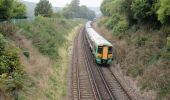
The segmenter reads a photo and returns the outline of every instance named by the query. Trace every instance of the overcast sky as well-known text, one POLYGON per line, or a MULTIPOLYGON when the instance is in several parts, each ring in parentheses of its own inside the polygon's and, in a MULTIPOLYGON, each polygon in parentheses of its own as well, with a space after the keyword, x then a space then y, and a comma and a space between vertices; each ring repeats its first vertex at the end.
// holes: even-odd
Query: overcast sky
MULTIPOLYGON (((85 5, 89 7, 99 7, 101 4, 103 0, 80 0, 80 5, 85 5)), ((49 0, 52 4, 54 6, 59 7, 63 7, 67 4, 68 4, 73 0, 49 0)), ((40 1, 38 0, 25 0, 23 1, 36 2, 36 3, 40 1)))

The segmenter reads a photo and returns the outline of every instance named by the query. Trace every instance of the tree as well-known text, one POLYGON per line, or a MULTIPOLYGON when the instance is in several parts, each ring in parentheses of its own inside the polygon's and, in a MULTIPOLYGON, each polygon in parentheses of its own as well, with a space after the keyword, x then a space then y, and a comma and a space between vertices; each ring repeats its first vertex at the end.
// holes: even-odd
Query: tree
POLYGON ((0 0, 0 19, 2 19, 6 20, 12 17, 13 4, 14 0, 0 0))
POLYGON ((13 12, 13 18, 21 19, 22 18, 26 18, 26 6, 19 2, 15 1, 14 2, 13 7, 14 5, 13 12))
POLYGON ((81 6, 79 10, 80 10, 79 13, 78 13, 80 18, 89 19, 93 19, 95 17, 95 13, 87 8, 86 6, 81 6))
POLYGON ((11 18, 25 18, 26 16, 26 9, 25 5, 21 4, 23 3, 18 2, 18 0, 0 0, 0 19, 7 20, 11 18))
POLYGON ((53 13, 52 7, 51 3, 47 0, 40 0, 40 1, 37 5, 35 9, 35 14, 34 12, 35 16, 36 16, 40 15, 46 17, 51 17, 53 13))
POLYGON ((80 1, 78 0, 73 0, 68 6, 64 8, 62 12, 63 16, 65 16, 67 18, 81 18, 88 19, 92 19, 96 16, 95 15, 94 11, 93 11, 89 9, 85 6, 79 6, 80 1))
POLYGON ((71 1, 70 5, 75 6, 79 6, 80 2, 80 0, 72 0, 72 3, 71 1))
POLYGON ((63 16, 65 16, 65 18, 74 18, 75 16, 75 11, 74 13, 71 9, 67 8, 64 8, 62 12, 63 16))
POLYGON ((132 3, 131 8, 135 19, 136 19, 141 22, 156 22, 157 20, 155 9, 153 9, 155 4, 156 4, 157 0, 153 1, 155 0, 134 0, 132 3))

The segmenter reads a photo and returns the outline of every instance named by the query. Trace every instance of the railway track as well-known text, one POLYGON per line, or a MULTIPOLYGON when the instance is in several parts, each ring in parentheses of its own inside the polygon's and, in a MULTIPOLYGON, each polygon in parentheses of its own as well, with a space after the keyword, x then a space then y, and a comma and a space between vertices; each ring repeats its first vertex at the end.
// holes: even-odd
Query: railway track
POLYGON ((80 32, 75 39, 74 44, 73 56, 72 56, 73 61, 72 65, 73 67, 72 78, 73 76, 72 87, 72 99, 75 100, 97 100, 101 97, 98 97, 98 95, 96 91, 95 82, 94 84, 93 79, 90 75, 90 71, 87 69, 87 65, 84 61, 83 50, 81 49, 82 39, 81 41, 82 34, 82 30, 80 30, 80 32))
POLYGON ((118 100, 132 100, 131 95, 130 97, 127 91, 126 91, 114 75, 111 70, 107 67, 102 66, 98 66, 94 61, 93 56, 88 45, 88 43, 86 39, 84 29, 82 29, 75 39, 74 43, 73 58, 72 64, 73 68, 72 77, 73 77, 72 88, 72 99, 75 100, 118 100))

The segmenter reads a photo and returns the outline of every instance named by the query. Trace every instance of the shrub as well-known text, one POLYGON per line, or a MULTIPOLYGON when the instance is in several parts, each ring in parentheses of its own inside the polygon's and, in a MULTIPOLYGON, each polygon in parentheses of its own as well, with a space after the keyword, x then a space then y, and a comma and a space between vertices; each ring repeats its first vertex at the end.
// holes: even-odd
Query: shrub
POLYGON ((146 40, 147 42, 147 37, 141 36, 139 36, 136 41, 137 46, 141 46, 145 45, 146 40))
POLYGON ((122 19, 117 23, 118 24, 114 26, 113 31, 116 32, 120 33, 125 32, 128 28, 129 24, 128 26, 128 23, 126 19, 122 19))
POLYGON ((168 60, 170 59, 170 53, 169 49, 165 48, 163 48, 163 50, 161 52, 161 57, 168 60))
POLYGON ((167 23, 165 24, 169 23, 170 23, 169 19, 170 17, 170 4, 169 0, 160 0, 160 6, 157 12, 158 16, 158 20, 162 22, 160 23, 164 23, 162 24, 167 23))
POLYGON ((136 77, 143 74, 143 72, 144 68, 142 66, 138 65, 133 65, 135 66, 131 66, 126 73, 128 75, 133 76, 131 77, 136 77))
POLYGON ((163 26, 162 26, 161 30, 163 33, 164 34, 167 36, 170 35, 170 26, 169 25, 165 25, 163 26))
POLYGON ((4 73, 11 73, 19 69, 20 65, 19 57, 18 54, 19 56, 18 50, 19 52, 18 48, 17 48, 14 46, 10 44, 6 41, 2 35, 0 35, 0 50, 1 48, 0 53, 0 75, 4 73))
POLYGON ((2 35, 1 33, 0 36, 0 80, 2 84, 0 84, 1 86, 0 85, 0 90, 7 91, 13 96, 14 96, 16 100, 17 99, 17 95, 18 91, 22 89, 23 85, 23 81, 24 77, 23 74, 24 74, 22 65, 20 64, 19 55, 19 49, 12 44, 7 41, 2 35))
POLYGON ((4 35, 5 36, 10 36, 14 34, 15 32, 16 34, 16 27, 13 25, 9 23, 2 23, 4 24, 0 24, 0 33, 4 35))
POLYGON ((62 18, 44 18, 41 16, 37 16, 39 17, 36 17, 35 21, 31 22, 19 23, 18 26, 23 29, 25 34, 27 37, 32 39, 32 41, 33 45, 37 47, 42 54, 47 55, 51 58, 51 59, 56 60, 59 58, 58 48, 64 46, 64 43, 66 39, 65 35, 67 35, 68 31, 69 31, 76 25, 78 21, 66 20, 62 18))
POLYGON ((25 57, 30 58, 30 54, 29 51, 24 51, 23 53, 25 57))

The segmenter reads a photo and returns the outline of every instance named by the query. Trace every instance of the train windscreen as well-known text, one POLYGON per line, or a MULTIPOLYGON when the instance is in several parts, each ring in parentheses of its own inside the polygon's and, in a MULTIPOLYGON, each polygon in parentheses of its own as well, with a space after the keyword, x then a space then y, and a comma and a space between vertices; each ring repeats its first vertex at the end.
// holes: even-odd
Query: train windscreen
POLYGON ((98 52, 100 55, 103 51, 103 50, 102 46, 99 46, 98 48, 98 52))
POLYGON ((112 50, 113 51, 111 46, 110 48, 109 46, 108 53, 111 54, 112 54, 112 50))

